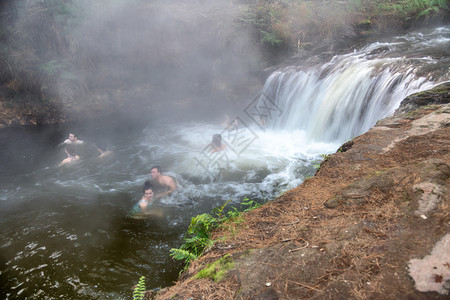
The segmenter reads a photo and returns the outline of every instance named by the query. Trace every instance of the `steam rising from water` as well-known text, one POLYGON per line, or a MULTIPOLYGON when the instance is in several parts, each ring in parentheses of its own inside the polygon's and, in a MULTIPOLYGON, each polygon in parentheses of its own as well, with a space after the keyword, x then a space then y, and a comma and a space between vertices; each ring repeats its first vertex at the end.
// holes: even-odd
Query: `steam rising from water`
POLYGON ((205 111, 217 110, 234 107, 230 99, 235 101, 239 90, 245 91, 259 89, 262 83, 254 79, 251 75, 261 62, 259 51, 251 43, 247 32, 236 30, 232 25, 238 9, 228 1, 222 0, 199 3, 195 1, 94 1, 82 0, 71 3, 70 12, 61 43, 67 48, 56 57, 48 58, 59 63, 64 62, 64 79, 58 81, 53 92, 64 101, 66 110, 69 114, 74 107, 86 105, 95 109, 97 104, 114 106, 129 103, 142 106, 142 110, 153 111, 148 117, 168 120, 179 119, 184 109, 189 109, 189 119, 205 118, 205 111))

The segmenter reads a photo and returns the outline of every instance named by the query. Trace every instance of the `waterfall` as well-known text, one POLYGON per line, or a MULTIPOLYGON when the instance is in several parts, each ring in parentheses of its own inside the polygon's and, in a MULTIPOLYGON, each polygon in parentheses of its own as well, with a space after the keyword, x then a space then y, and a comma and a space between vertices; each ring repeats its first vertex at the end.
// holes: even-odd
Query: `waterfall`
MULTIPOLYGON (((336 56, 325 64, 302 69, 291 67, 274 72, 266 81, 262 91, 263 95, 275 104, 280 114, 269 116, 266 124, 269 128, 283 130, 305 130, 310 141, 342 141, 352 138, 365 132, 375 125, 378 120, 384 118, 394 111, 405 97, 413 93, 433 87, 436 83, 433 79, 432 71, 423 72, 423 67, 438 64, 437 59, 426 57, 403 57, 402 49, 406 46, 398 41, 394 43, 374 43, 358 51, 349 54, 336 56)), ((449 79, 444 77, 435 81, 449 79)))

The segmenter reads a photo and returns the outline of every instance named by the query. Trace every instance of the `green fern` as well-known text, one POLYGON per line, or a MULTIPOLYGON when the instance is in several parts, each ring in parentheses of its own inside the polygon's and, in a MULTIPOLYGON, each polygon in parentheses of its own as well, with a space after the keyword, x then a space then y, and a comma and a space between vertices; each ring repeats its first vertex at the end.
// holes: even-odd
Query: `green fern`
POLYGON ((223 212, 225 208, 232 200, 231 199, 227 201, 222 205, 217 207, 212 210, 212 214, 216 216, 217 216, 218 220, 221 220, 227 217, 223 213, 223 212))
POLYGON ((448 10, 448 0, 402 0, 398 1, 381 1, 375 5, 379 14, 384 14, 392 12, 395 12, 398 16, 407 20, 413 18, 418 18, 422 16, 430 16, 435 15, 441 12, 441 10, 448 10))
POLYGON ((209 232, 214 226, 217 221, 215 218, 210 215, 205 213, 206 214, 199 215, 191 219, 191 223, 188 229, 188 233, 191 234, 206 236, 209 236, 209 232))
POLYGON ((212 246, 214 242, 211 238, 211 232, 216 228, 229 221, 240 222, 235 220, 241 216, 243 212, 247 212, 260 206, 260 204, 255 201, 248 198, 244 198, 240 205, 240 209, 232 206, 227 213, 223 213, 230 200, 223 205, 213 209, 213 215, 207 214, 203 214, 193 217, 184 238, 184 244, 179 248, 172 248, 170 251, 170 255, 174 259, 179 260, 183 260, 185 264, 184 269, 186 269, 191 261, 196 260, 204 251, 206 249, 212 246))
POLYGON ((133 292, 133 300, 142 300, 144 297, 146 291, 145 282, 145 276, 141 276, 138 283, 134 289, 133 292))
POLYGON ((247 212, 257 208, 261 206, 261 204, 253 200, 251 200, 248 198, 244 198, 242 202, 241 201, 241 205, 247 206, 247 208, 243 210, 243 212, 247 212))
POLYGON ((450 1, 446 0, 432 0, 431 3, 431 5, 439 6, 439 7, 444 9, 448 9, 448 2, 450 1))
POLYGON ((437 13, 439 12, 439 8, 436 6, 432 6, 434 7, 431 7, 422 11, 418 14, 418 17, 422 16, 426 16, 437 13))
POLYGON ((179 260, 183 260, 187 263, 198 258, 196 255, 186 250, 173 248, 170 250, 171 254, 170 254, 174 259, 179 260))

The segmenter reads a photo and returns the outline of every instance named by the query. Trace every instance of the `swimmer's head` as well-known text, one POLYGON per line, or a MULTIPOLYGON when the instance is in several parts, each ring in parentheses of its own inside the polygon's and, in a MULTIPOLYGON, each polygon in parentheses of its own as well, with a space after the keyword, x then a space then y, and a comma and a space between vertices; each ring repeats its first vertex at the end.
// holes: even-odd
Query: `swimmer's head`
POLYGON ((73 142, 77 140, 77 136, 73 133, 69 133, 69 139, 72 143, 73 142))
POLYGON ((219 134, 214 134, 212 140, 213 145, 217 147, 221 147, 222 145, 222 136, 219 134))
POLYGON ((152 179, 156 179, 157 178, 161 175, 162 171, 160 167, 158 166, 153 166, 151 169, 150 174, 152 179))
POLYGON ((152 189, 148 189, 144 191, 144 197, 148 199, 152 199, 152 198, 154 194, 153 190, 152 189))
POLYGON ((149 181, 146 181, 144 184, 143 191, 144 197, 148 199, 152 199, 154 193, 153 192, 153 187, 149 181))

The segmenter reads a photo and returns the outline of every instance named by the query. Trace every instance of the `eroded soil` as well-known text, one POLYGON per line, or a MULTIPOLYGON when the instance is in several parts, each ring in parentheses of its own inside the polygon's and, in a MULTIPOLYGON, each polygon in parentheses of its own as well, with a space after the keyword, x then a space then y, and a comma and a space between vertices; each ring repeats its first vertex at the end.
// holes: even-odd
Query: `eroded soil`
MULTIPOLYGON (((437 242, 450 232, 449 204, 450 168, 449 150, 450 146, 450 104, 428 106, 380 121, 374 128, 345 145, 343 150, 332 155, 324 162, 315 176, 307 180, 303 184, 260 208, 246 214, 244 223, 228 225, 235 228, 224 228, 215 233, 213 238, 219 241, 200 259, 192 263, 189 269, 175 286, 161 290, 155 299, 448 299, 448 295, 432 292, 421 292, 416 290, 414 281, 408 272, 408 262, 415 258, 422 258, 430 253, 437 242), (193 279, 192 275, 226 254, 231 254, 235 265, 220 283, 207 279, 193 279)), ((431 274, 435 280, 442 280, 439 274, 431 274)), ((450 269, 450 254, 447 263, 450 269)))

